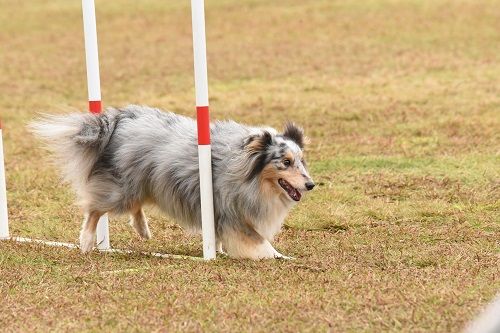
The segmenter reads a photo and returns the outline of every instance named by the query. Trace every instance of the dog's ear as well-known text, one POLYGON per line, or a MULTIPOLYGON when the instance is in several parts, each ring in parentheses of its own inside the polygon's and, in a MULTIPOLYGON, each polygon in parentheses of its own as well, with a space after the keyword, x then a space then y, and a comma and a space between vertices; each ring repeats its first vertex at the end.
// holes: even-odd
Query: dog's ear
POLYGON ((287 122, 285 125, 283 135, 284 137, 293 141, 302 149, 303 149, 305 144, 308 140, 304 135, 304 133, 303 129, 292 122, 287 122))
POLYGON ((268 146, 272 145, 273 141, 273 137, 271 133, 267 131, 262 132, 264 133, 251 135, 245 139, 244 145, 247 150, 253 153, 255 153, 265 151, 268 146))
POLYGON ((246 180, 250 181, 256 177, 264 168, 268 162, 268 152, 267 154, 268 147, 272 145, 274 139, 272 134, 268 131, 264 131, 259 134, 251 135, 245 139, 244 148, 248 153, 246 156, 245 165, 244 167, 246 175, 245 176, 246 180))

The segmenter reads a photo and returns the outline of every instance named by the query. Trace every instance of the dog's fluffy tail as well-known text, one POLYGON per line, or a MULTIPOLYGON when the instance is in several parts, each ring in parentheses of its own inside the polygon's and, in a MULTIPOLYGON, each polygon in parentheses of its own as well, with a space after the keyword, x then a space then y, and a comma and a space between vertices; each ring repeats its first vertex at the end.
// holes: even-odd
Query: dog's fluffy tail
POLYGON ((71 182, 78 192, 86 182, 97 160, 102 153, 109 141, 115 127, 118 111, 113 108, 99 115, 95 115, 88 113, 76 113, 65 115, 46 115, 28 125, 30 131, 47 143, 48 148, 54 153, 55 161, 58 167, 62 170, 65 181, 71 182))

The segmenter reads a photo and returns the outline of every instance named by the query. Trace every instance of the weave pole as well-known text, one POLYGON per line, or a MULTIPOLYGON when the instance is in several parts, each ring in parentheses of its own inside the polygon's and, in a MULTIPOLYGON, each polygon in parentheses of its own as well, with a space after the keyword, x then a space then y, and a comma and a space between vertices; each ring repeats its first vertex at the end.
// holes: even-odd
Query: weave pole
POLYGON ((2 123, 0 119, 0 239, 5 239, 9 238, 8 214, 7 207, 7 201, 6 184, 5 174, 4 157, 3 150, 2 127, 2 123))
MULTIPOLYGON (((91 113, 98 114, 102 112, 99 66, 98 53, 98 48, 96 24, 95 5, 94 0, 82 0, 83 21, 85 46, 88 95, 88 108, 91 113)), ((96 242, 98 250, 105 250, 110 249, 109 224, 108 215, 104 214, 100 219, 97 226, 96 235, 96 242)))
POLYGON ((210 130, 210 125, 208 93, 205 25, 204 0, 191 0, 193 42, 195 87, 197 118, 200 188, 203 247, 203 256, 205 260, 215 259, 216 255, 214 216, 212 175, 210 130))

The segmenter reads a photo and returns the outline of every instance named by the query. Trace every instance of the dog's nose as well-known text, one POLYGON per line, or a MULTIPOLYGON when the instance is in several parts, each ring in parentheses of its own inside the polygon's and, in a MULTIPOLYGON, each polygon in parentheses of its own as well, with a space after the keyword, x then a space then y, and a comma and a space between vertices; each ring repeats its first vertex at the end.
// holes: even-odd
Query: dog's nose
POLYGON ((308 181, 305 185, 305 186, 308 191, 312 190, 315 187, 315 183, 311 181, 309 183, 308 181))

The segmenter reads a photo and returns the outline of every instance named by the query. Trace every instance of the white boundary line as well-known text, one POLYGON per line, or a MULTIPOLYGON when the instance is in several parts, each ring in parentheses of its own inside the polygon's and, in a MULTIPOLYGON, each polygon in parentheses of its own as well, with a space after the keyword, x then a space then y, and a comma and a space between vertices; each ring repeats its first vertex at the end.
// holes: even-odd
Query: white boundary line
MULTIPOLYGON (((160 253, 156 252, 138 251, 118 249, 101 249, 95 248, 101 253, 107 253, 130 254, 137 254, 167 259, 186 259, 198 261, 202 261, 205 260, 201 257, 197 257, 184 255, 168 254, 160 253)), ((62 247, 72 249, 79 249, 79 246, 76 244, 64 242, 48 241, 44 240, 27 238, 23 237, 8 237, 4 238, 0 238, 0 240, 5 241, 9 241, 21 243, 26 243, 41 244, 47 246, 58 247, 62 247)))

